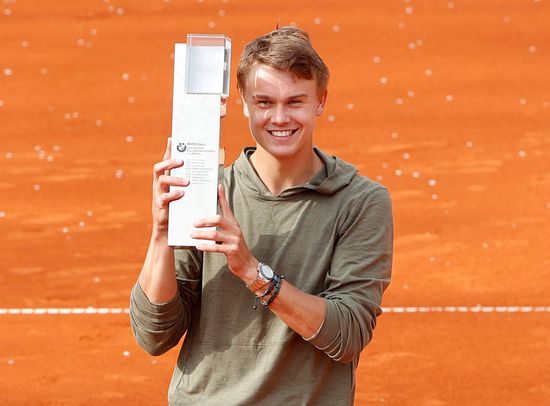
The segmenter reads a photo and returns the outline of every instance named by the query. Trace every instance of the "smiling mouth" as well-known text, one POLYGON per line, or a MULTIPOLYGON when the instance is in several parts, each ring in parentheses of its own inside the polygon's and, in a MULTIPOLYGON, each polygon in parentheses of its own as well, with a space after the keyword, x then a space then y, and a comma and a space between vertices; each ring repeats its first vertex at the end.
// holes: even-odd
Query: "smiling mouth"
POLYGON ((285 138, 289 137, 298 131, 298 129, 293 129, 295 130, 274 130, 268 131, 270 134, 278 138, 285 138))

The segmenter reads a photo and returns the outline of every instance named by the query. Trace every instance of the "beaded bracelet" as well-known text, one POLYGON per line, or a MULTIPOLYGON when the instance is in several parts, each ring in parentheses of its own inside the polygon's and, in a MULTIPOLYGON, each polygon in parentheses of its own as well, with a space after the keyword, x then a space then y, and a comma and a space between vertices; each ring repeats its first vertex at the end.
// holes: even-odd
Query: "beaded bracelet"
POLYGON ((284 278, 284 276, 281 276, 277 275, 278 277, 274 290, 271 296, 267 302, 262 302, 262 304, 266 307, 268 307, 273 301, 278 294, 282 283, 282 281, 284 278))
POLYGON ((259 296, 255 294, 254 303, 252 307, 255 311, 257 308, 257 303, 258 299, 262 304, 264 303, 260 299, 268 295, 272 292, 276 285, 276 284, 275 280, 271 280, 269 283, 269 286, 263 294, 259 296))

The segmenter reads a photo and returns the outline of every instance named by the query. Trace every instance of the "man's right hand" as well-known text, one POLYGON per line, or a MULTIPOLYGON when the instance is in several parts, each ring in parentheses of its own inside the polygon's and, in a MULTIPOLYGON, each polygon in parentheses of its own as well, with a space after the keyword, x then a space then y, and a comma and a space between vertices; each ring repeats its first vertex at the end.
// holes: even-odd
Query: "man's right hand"
POLYGON ((182 160, 171 159, 171 137, 168 137, 166 150, 162 161, 155 164, 153 168, 153 195, 152 204, 153 226, 153 231, 166 233, 168 228, 168 206, 171 201, 178 200, 184 195, 184 191, 180 189, 170 191, 170 186, 189 186, 189 180, 180 177, 170 176, 170 170, 176 168, 180 167, 184 164, 182 160))

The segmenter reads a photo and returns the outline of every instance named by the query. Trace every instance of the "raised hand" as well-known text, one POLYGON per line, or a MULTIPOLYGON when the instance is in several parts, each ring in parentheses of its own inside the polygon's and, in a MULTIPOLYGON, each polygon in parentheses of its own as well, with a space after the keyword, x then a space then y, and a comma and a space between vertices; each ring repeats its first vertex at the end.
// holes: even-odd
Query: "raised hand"
POLYGON ((257 273, 256 269, 259 261, 252 255, 247 245, 241 230, 240 226, 228 204, 224 191, 223 186, 219 184, 218 189, 218 197, 221 210, 221 215, 211 217, 198 220, 194 225, 196 228, 211 227, 216 227, 219 229, 206 231, 200 230, 194 231, 191 235, 192 238, 215 241, 219 244, 203 244, 197 245, 197 249, 208 252, 218 252, 223 253, 226 257, 230 271, 247 283, 255 279, 257 273))
POLYGON ((153 167, 153 184, 152 188, 153 192, 152 206, 153 226, 155 231, 167 232, 168 218, 168 206, 170 202, 179 199, 184 195, 184 191, 180 189, 170 191, 170 186, 189 186, 189 181, 180 177, 170 176, 170 170, 176 168, 180 167, 184 164, 182 160, 171 159, 171 138, 169 137, 167 141, 166 151, 161 162, 157 162, 153 167))

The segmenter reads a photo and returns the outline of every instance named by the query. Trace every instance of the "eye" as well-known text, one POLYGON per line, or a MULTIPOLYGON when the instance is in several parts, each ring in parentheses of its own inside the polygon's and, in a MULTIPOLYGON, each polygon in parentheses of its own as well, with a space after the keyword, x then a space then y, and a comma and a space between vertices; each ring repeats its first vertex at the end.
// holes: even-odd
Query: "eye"
POLYGON ((289 103, 291 105, 300 105, 304 102, 301 100, 290 100, 289 103))
POLYGON ((257 103, 258 106, 263 108, 268 107, 272 104, 271 103, 269 100, 258 100, 257 103))

